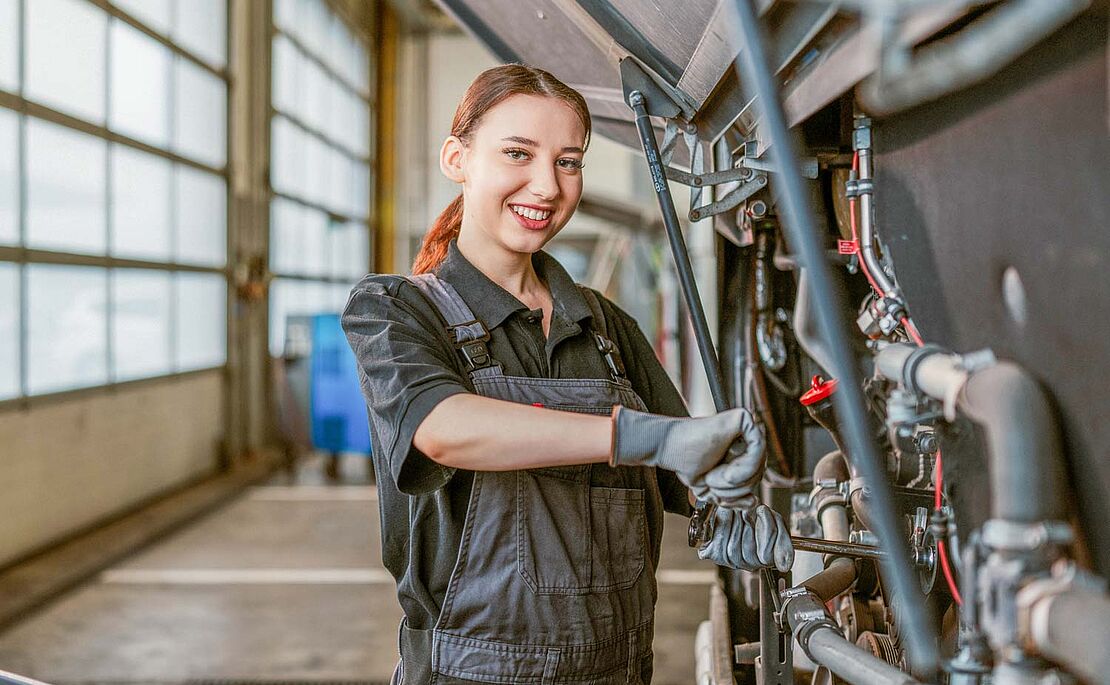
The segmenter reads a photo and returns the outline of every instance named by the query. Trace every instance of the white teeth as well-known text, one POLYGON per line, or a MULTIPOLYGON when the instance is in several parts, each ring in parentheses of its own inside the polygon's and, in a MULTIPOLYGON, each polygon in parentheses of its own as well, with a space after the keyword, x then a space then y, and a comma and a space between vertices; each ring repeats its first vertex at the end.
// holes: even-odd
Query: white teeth
POLYGON ((519 206, 511 205, 511 209, 515 212, 527 218, 534 220, 543 220, 549 217, 551 213, 551 211, 531 209, 519 206))

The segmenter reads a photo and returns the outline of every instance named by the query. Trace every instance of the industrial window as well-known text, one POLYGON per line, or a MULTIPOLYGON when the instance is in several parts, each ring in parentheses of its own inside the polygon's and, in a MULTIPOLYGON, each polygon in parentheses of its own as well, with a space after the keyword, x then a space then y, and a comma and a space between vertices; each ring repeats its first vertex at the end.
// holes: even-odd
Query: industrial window
POLYGON ((275 357, 284 353, 286 317, 337 312, 345 302, 351 286, 369 270, 370 247, 367 220, 370 211, 372 150, 370 137, 372 102, 369 53, 362 41, 350 27, 321 0, 275 0, 274 9, 275 32, 272 42, 272 95, 270 184, 273 196, 270 207, 270 269, 276 276, 270 288, 270 348, 275 357))
POLYGON ((0 401, 223 366, 226 360, 227 242, 227 8, 224 0, 0 0, 0 401))

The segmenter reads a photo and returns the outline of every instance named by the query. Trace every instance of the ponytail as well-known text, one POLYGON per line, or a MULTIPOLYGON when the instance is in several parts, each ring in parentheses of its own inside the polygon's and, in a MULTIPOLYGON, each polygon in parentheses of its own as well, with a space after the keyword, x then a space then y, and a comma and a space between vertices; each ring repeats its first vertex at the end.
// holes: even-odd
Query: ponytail
POLYGON ((439 215, 425 236, 420 250, 415 259, 412 271, 413 276, 435 270, 446 257, 450 241, 458 236, 461 225, 463 212, 463 196, 461 192, 439 215))

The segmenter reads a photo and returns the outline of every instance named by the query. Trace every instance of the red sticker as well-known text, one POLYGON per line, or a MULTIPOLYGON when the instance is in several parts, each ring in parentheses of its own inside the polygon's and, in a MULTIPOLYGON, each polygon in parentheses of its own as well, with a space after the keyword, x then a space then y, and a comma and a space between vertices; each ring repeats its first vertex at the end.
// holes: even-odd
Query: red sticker
POLYGON ((845 255, 856 254, 858 251, 858 246, 856 241, 850 240, 838 240, 838 253, 845 255))

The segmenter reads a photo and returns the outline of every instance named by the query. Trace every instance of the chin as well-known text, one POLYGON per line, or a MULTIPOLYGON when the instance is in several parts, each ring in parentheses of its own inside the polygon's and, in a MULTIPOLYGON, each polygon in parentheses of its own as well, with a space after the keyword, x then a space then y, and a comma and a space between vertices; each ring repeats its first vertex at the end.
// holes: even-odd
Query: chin
POLYGON ((513 231, 503 235, 502 243, 506 248, 518 253, 535 253, 542 249, 557 233, 550 230, 538 231, 530 231, 515 226, 513 231))

